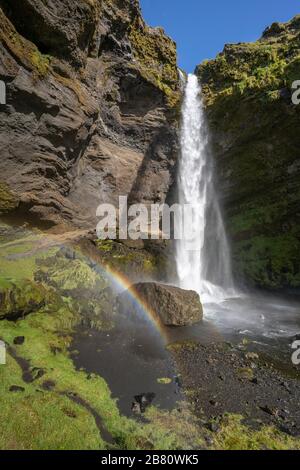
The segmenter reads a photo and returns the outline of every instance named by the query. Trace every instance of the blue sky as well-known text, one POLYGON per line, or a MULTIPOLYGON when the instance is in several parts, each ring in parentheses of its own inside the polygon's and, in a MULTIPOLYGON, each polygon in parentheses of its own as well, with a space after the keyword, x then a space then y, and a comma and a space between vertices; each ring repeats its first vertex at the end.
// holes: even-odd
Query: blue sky
POLYGON ((162 26, 166 32, 170 36, 177 42, 180 67, 188 72, 192 72, 197 64, 205 59, 215 57, 217 53, 221 52, 225 43, 229 43, 253 41, 259 38, 266 27, 275 21, 285 22, 300 12, 300 0, 174 0, 140 0, 144 17, 148 24, 152 26, 162 26))

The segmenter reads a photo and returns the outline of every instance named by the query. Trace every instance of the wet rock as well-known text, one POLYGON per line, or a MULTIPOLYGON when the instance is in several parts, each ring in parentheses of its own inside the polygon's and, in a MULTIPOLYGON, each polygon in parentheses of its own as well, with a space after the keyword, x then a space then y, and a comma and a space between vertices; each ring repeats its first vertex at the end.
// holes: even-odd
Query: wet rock
POLYGON ((132 407, 132 411, 136 413, 144 413, 146 410, 152 403, 155 398, 155 393, 147 393, 139 395, 138 395, 133 398, 135 398, 135 402, 133 402, 132 407))
POLYGON ((25 341, 25 337, 23 336, 19 336, 15 338, 14 339, 13 341, 14 345, 23 345, 25 341))
POLYGON ((289 385, 287 382, 281 382, 281 386, 286 389, 290 394, 291 391, 289 385))
POLYGON ((272 416, 277 416, 278 414, 278 410, 275 408, 268 406, 270 405, 265 405, 267 406, 260 407, 261 410, 266 413, 272 416))
POLYGON ((218 402, 214 400, 210 400, 209 402, 211 406, 216 407, 220 404, 218 402))
POLYGON ((183 386, 182 377, 180 376, 176 376, 175 379, 175 383, 179 389, 180 388, 183 386))
POLYGON ((140 404, 136 402, 133 402, 132 404, 131 411, 136 414, 140 414, 142 413, 140 404))
POLYGON ((9 389, 10 392, 24 392, 25 390, 25 388, 20 386, 12 385, 9 389))
POLYGON ((46 391, 51 391, 55 386, 56 385, 54 381, 48 380, 44 382, 43 381, 42 388, 46 391))
POLYGON ((33 381, 37 380, 45 375, 46 371, 44 369, 35 367, 33 368, 32 368, 31 372, 33 379, 33 381))
POLYGON ((148 305, 157 315, 164 325, 169 326, 180 326, 191 325, 200 322, 203 317, 203 310, 199 296, 196 292, 183 290, 179 288, 152 282, 150 283, 139 283, 134 286, 135 289, 148 305))

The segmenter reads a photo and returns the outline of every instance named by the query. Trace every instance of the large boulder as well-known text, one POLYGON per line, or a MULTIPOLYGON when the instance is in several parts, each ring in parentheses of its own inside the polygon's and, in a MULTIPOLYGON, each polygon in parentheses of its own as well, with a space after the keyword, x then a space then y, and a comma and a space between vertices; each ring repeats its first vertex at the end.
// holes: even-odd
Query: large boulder
POLYGON ((184 326, 194 324, 202 320, 203 316, 203 310, 199 296, 195 291, 188 291, 175 287, 153 282, 147 283, 139 283, 134 285, 134 289, 145 302, 158 316, 164 325, 169 326, 184 326))

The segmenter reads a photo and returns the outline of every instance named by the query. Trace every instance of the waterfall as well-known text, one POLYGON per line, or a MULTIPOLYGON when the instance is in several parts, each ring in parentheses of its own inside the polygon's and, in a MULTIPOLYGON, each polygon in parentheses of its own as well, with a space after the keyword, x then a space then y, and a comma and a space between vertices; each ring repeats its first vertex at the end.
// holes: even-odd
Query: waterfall
POLYGON ((219 301, 233 295, 233 284, 229 248, 219 204, 214 187, 212 163, 208 143, 208 137, 201 94, 201 89, 198 79, 195 75, 190 74, 185 85, 185 94, 182 109, 181 144, 181 157, 179 167, 178 182, 179 202, 182 207, 187 204, 191 207, 193 214, 191 224, 195 237, 193 241, 184 237, 176 242, 176 262, 177 272, 180 288, 194 290, 199 293, 203 302, 212 302, 219 301))

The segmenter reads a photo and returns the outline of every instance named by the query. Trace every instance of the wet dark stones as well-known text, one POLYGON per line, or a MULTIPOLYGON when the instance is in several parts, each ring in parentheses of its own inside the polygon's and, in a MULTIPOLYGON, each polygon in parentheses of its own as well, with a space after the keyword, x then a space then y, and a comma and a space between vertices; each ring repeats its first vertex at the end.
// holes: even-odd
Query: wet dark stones
POLYGON ((9 389, 10 392, 24 392, 25 390, 25 388, 20 386, 12 385, 9 389))
POLYGON ((135 400, 132 404, 132 411, 135 413, 145 413, 146 409, 151 405, 154 400, 156 395, 153 393, 145 393, 140 395, 134 396, 135 400))
POLYGON ((13 341, 14 345, 23 345, 25 341, 25 337, 23 336, 19 336, 13 339, 15 340, 13 341))

